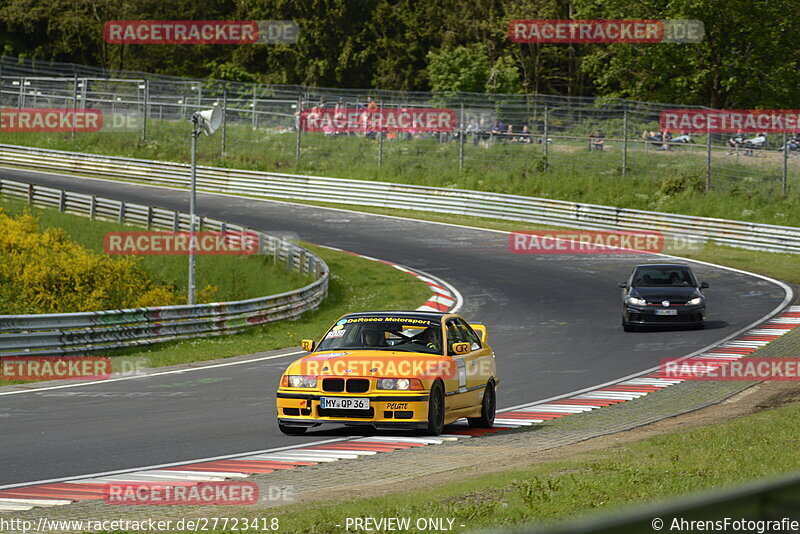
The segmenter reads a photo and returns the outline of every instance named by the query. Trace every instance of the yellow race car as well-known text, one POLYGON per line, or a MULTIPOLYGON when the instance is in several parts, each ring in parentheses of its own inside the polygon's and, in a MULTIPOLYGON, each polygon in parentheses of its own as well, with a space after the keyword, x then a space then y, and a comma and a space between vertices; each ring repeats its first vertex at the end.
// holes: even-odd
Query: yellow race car
POLYGON ((457 314, 409 311, 348 313, 335 323, 318 342, 304 340, 301 347, 311 353, 293 362, 282 375, 277 395, 277 416, 280 430, 287 434, 302 434, 309 428, 325 423, 342 423, 346 425, 370 425, 376 428, 403 428, 418 429, 432 435, 440 435, 445 425, 466 417, 471 427, 492 427, 495 418, 497 378, 494 352, 486 343, 487 331, 485 325, 469 324, 457 314))

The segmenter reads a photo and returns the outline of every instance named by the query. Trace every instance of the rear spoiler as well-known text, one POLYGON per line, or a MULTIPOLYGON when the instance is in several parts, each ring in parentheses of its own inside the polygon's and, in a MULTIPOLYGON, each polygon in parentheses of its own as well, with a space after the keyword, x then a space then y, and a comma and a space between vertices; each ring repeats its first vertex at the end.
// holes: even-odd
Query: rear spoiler
POLYGON ((486 343, 487 338, 488 334, 486 325, 479 323, 470 323, 470 327, 478 334, 482 343, 486 343))

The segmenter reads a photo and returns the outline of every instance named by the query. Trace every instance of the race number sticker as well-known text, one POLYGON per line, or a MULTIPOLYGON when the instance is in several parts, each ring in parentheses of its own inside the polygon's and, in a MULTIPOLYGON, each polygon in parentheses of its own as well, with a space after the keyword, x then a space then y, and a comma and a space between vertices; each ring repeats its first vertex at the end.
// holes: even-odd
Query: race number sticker
POLYGON ((346 331, 345 329, 340 329, 342 330, 332 330, 327 334, 326 339, 339 338, 343 337, 346 331))
POLYGON ((458 389, 460 393, 466 391, 467 380, 466 371, 466 364, 462 358, 455 358, 457 368, 458 376, 458 389))

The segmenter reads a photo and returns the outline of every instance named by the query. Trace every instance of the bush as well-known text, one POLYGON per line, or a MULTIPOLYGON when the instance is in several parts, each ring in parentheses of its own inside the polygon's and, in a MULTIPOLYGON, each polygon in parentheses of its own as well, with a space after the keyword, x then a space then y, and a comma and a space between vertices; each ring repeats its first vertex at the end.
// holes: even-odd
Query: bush
POLYGON ((705 176, 697 172, 684 172, 679 174, 666 177, 661 181, 660 192, 670 196, 685 192, 703 192, 705 188, 705 176))
POLYGON ((179 303, 173 287, 154 284, 134 257, 114 258, 94 253, 69 240, 65 230, 58 228, 50 228, 42 232, 35 217, 28 213, 11 219, 0 207, 0 314, 59 313, 127 308, 149 305, 170 305, 179 303))

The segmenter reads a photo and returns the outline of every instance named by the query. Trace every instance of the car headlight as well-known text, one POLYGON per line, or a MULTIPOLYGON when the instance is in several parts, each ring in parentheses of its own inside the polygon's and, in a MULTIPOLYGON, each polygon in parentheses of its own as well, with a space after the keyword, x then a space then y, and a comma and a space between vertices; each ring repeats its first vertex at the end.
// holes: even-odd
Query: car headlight
POLYGON ((300 388, 315 388, 317 384, 317 376, 291 375, 287 375, 286 384, 291 387, 300 388))
POLYGON ((626 303, 632 305, 642 306, 646 305, 646 301, 644 299, 637 297, 632 296, 628 296, 626 299, 626 303))
POLYGON ((379 378, 377 384, 377 389, 386 390, 422 390, 423 388, 421 381, 416 378, 409 379, 405 378, 379 378))
POLYGON ((698 296, 689 300, 686 304, 691 306, 695 305, 699 305, 702 304, 704 299, 702 296, 698 296))

